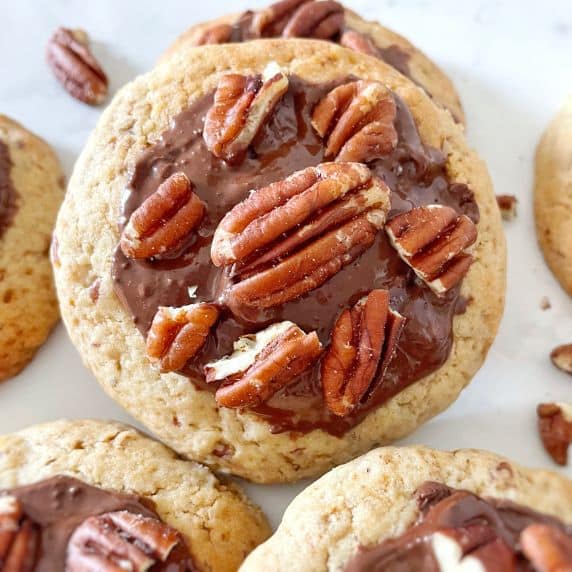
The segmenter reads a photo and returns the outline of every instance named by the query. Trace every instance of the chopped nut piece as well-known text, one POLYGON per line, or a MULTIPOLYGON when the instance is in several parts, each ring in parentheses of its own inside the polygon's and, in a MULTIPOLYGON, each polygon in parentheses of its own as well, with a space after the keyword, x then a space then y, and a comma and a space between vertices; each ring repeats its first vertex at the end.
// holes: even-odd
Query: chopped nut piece
POLYGON ((546 403, 539 405, 537 409, 538 421, 538 427, 541 439, 546 450, 551 456, 555 462, 563 466, 568 464, 568 448, 572 440, 572 406, 560 403, 546 403))
POLYGON ((287 92, 289 83, 286 75, 280 71, 276 72, 273 66, 269 66, 269 72, 261 77, 249 77, 237 74, 227 74, 221 78, 215 92, 213 105, 206 115, 203 136, 208 149, 217 157, 229 162, 236 162, 241 160, 259 130, 271 114, 282 97, 287 92))
POLYGON ((547 296, 543 296, 541 300, 540 307, 543 311, 550 309, 552 307, 549 299, 547 296))
POLYGON ((129 570, 133 572, 144 572, 149 570, 157 563, 166 562, 174 548, 184 542, 177 531, 157 519, 131 513, 127 511, 117 511, 88 518, 75 530, 69 541, 66 568, 66 572, 84 572, 88 570, 97 570, 103 572, 114 572, 118 570, 129 570))
POLYGON ((223 23, 214 25, 205 29, 201 35, 194 41, 194 45, 198 46, 212 44, 221 44, 229 42, 231 39, 233 28, 230 24, 223 23))
POLYGON ((528 526, 520 535, 520 542, 524 553, 537 572, 567 572, 572 570, 572 539, 566 534, 557 528, 549 525, 539 523, 535 523, 528 526))
POLYGON ((572 344, 567 344, 556 347, 551 353, 551 359, 554 365, 562 371, 572 375, 572 344))
POLYGON ((16 498, 10 495, 0 496, 0 564, 3 570, 16 572, 33 570, 38 540, 38 532, 31 520, 24 516, 22 504, 16 498))
POLYGON ((146 339, 147 356, 159 363, 162 372, 179 370, 199 351, 206 341, 212 327, 218 319, 219 312, 215 305, 204 303, 199 303, 176 308, 168 307, 160 307, 155 315, 146 339))
POLYGON ((380 57, 380 52, 378 48, 370 38, 363 34, 354 30, 345 30, 341 37, 340 44, 343 46, 358 52, 378 58, 380 57))
POLYGON ((132 214, 121 236, 120 245, 123 252, 129 258, 139 259, 162 255, 179 246, 201 222, 205 213, 205 205, 193 191, 192 184, 186 175, 180 171, 172 175, 159 186, 156 192, 149 196, 132 214))
POLYGON ((475 225, 466 215, 458 215, 452 208, 438 205, 431 205, 424 207, 419 207, 394 217, 385 224, 386 231, 392 244, 400 256, 436 294, 442 295, 460 282, 466 274, 474 258, 465 251, 477 240, 477 230, 475 225))
POLYGON ((499 208, 501 212, 502 218, 508 221, 512 220, 516 217, 517 213, 517 207, 518 201, 516 197, 512 195, 497 195, 496 197, 499 208))
POLYGON ((46 57, 48 63, 58 80, 71 95, 77 99, 91 105, 98 105, 106 98, 108 86, 108 79, 102 68, 89 49, 88 36, 83 30, 72 30, 64 28, 58 28, 47 44, 46 57))
POLYGON ((250 408, 255 407, 268 400, 271 396, 294 380, 300 374, 316 362, 323 350, 316 333, 305 334, 299 327, 290 322, 281 322, 250 336, 243 336, 236 341, 234 354, 206 365, 205 370, 207 382, 223 380, 230 381, 218 388, 215 396, 218 404, 225 407, 238 408, 250 408))
POLYGON ((360 80, 344 84, 334 89, 315 107, 312 117, 312 124, 317 133, 326 141, 325 157, 343 161, 369 162, 389 154, 397 146, 398 136, 394 123, 396 116, 396 107, 394 98, 389 89, 379 82, 360 80))
POLYGON ((332 333, 332 338, 321 365, 321 380, 324 397, 327 406, 335 415, 344 416, 352 411, 368 393, 375 377, 381 380, 396 351, 397 342, 405 322, 404 318, 389 307, 389 292, 385 290, 373 290, 351 309, 346 309, 337 320, 332 333))

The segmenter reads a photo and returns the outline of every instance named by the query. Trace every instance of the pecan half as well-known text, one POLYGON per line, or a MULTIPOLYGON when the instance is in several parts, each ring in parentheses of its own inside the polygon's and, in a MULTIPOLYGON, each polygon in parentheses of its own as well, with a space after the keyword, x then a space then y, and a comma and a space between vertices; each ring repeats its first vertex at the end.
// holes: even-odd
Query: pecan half
POLYGON ((508 221, 512 220, 516 218, 517 212, 517 206, 518 202, 517 198, 513 195, 497 195, 496 197, 497 203, 503 219, 508 221))
POLYGON ((234 344, 234 353, 229 356, 205 366, 206 382, 226 380, 228 384, 223 384, 216 392, 215 397, 219 405, 232 408, 248 408, 255 407, 268 400, 271 396, 294 380, 300 374, 315 363, 321 354, 322 346, 315 332, 307 334, 292 322, 283 322, 273 325, 253 335, 242 336, 234 344))
POLYGON ((568 448, 572 440, 572 407, 568 405, 559 403, 544 403, 537 406, 538 426, 541 439, 546 450, 551 456, 555 462, 562 466, 567 465, 568 459, 568 448))
POLYGON ((317 133, 326 141, 325 157, 343 161, 369 162, 387 155, 397 146, 398 136, 395 126, 396 106, 392 92, 382 84, 374 81, 359 80, 344 84, 332 90, 316 106, 312 115, 312 124, 317 133))
POLYGON ((135 259, 142 259, 165 254, 177 247, 201 222, 205 213, 205 205, 193 191, 192 183, 184 173, 178 172, 172 175, 159 186, 157 190, 144 201, 132 214, 121 235, 120 246, 125 256, 135 259))
POLYGON ((375 377, 381 380, 390 362, 395 354, 397 343, 406 319, 389 307, 389 292, 385 290, 372 290, 368 295, 360 300, 353 308, 344 310, 334 325, 331 338, 331 343, 321 363, 321 384, 326 405, 335 415, 344 416, 353 411, 368 393, 375 377))
POLYGON ((477 240, 477 230, 475 225, 466 215, 458 215, 455 210, 449 207, 437 205, 430 205, 416 208, 394 217, 387 222, 385 228, 392 244, 400 256, 431 289, 439 295, 444 294, 463 279, 473 261, 473 257, 465 251, 477 240))
POLYGON ((457 529, 444 529, 434 534, 431 539, 433 552, 440 571, 452 571, 511 572, 516 571, 516 555, 503 539, 495 535, 490 527, 478 523, 457 529))
POLYGON ((553 364, 562 371, 572 375, 572 344, 567 344, 556 347, 550 354, 553 364))
POLYGON ((114 572, 118 570, 129 570, 133 572, 149 571, 154 564, 166 562, 175 547, 184 543, 179 533, 174 529, 157 519, 131 513, 127 511, 116 511, 88 518, 75 530, 69 541, 66 565, 66 572, 84 572, 88 570, 97 570, 103 572, 114 572))
POLYGON ((284 180, 273 183, 253 193, 235 207, 223 218, 215 232, 211 248, 211 257, 215 265, 219 266, 241 261, 270 245, 290 231, 295 231, 271 249, 271 256, 264 257, 271 260, 290 252, 316 236, 368 210, 381 209, 386 213, 389 209, 389 189, 379 178, 373 177, 371 172, 365 165, 354 163, 325 163, 295 173, 284 180))
POLYGON ((238 74, 227 74, 220 79, 214 97, 214 103, 206 115, 203 136, 208 149, 217 157, 229 162, 236 162, 241 160, 258 132, 288 89, 289 82, 287 76, 274 66, 269 65, 262 76, 249 77, 238 74))
POLYGON ((381 56, 378 48, 371 38, 361 33, 354 30, 345 30, 340 39, 340 44, 343 46, 355 51, 378 58, 381 56))
POLYGON ((231 39, 233 31, 233 26, 230 24, 223 23, 211 26, 205 29, 194 41, 194 45, 199 46, 211 44, 219 44, 228 43, 231 39))
POLYGON ((251 32, 254 37, 304 37, 328 40, 338 36, 344 25, 344 9, 339 3, 332 0, 281 0, 254 14, 251 26, 251 32))
POLYGON ((523 530, 520 536, 520 543, 524 554, 533 565, 535 570, 539 572, 567 572, 572 570, 572 539, 562 531, 555 527, 546 524, 538 523, 533 523, 523 530))
POLYGON ((24 514, 22 506, 18 499, 10 495, 0 496, 0 569, 10 572, 31 572, 35 563, 38 541, 38 532, 36 526, 24 514))
POLYGON ((155 315, 150 329, 147 335, 146 344, 147 354, 151 360, 158 362, 161 371, 166 372, 179 370, 199 351, 206 341, 212 327, 218 319, 219 312, 215 305, 204 303, 198 303, 175 308, 171 307, 159 307, 155 315))
POLYGON ((71 95, 77 99, 91 105, 99 104, 106 98, 108 87, 108 79, 102 68, 89 49, 88 35, 82 30, 73 30, 59 27, 49 40, 46 51, 46 59, 54 74, 58 80, 71 95))

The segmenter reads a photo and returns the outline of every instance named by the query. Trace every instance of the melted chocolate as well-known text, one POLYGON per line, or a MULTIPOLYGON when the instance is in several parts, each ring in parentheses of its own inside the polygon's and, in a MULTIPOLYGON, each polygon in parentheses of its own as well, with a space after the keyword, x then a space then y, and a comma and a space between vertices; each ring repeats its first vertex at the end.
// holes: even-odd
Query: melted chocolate
POLYGON ((405 572, 413 570, 422 570, 426 572, 439 572, 440 568, 434 555, 431 543, 434 534, 445 529, 470 529, 478 526, 481 537, 487 541, 500 539, 513 551, 515 558, 515 569, 519 572, 533 572, 534 568, 521 552, 519 538, 522 531, 532 523, 542 523, 559 528, 568 535, 572 535, 572 529, 555 518, 505 500, 485 499, 466 491, 458 491, 439 483, 428 482, 421 486, 416 495, 421 512, 421 516, 417 523, 399 537, 385 541, 375 547, 361 550, 346 566, 345 572, 405 572))
MULTIPOLYGON (((88 485, 74 478, 63 476, 57 476, 34 484, 2 491, 2 493, 16 497, 22 505, 25 517, 29 518, 40 530, 40 537, 33 572, 52 572, 65 570, 65 566, 68 542, 76 528, 88 517, 114 511, 125 511, 151 518, 159 519, 153 508, 152 502, 137 496, 109 491, 88 485)), ((149 572, 199 572, 190 559, 186 546, 180 545, 173 549, 167 562, 154 565, 149 572)))
POLYGON ((0 239, 11 224, 17 209, 17 199, 18 195, 11 178, 12 163, 8 146, 4 142, 0 141, 0 239))
MULTIPOLYGON (((213 156, 207 149, 202 137, 204 117, 212 102, 212 94, 201 98, 176 117, 158 142, 140 156, 136 163, 125 196, 122 214, 122 222, 174 171, 185 171, 208 208, 208 214, 198 231, 198 237, 173 258, 143 261, 128 260, 120 249, 116 250, 113 267, 115 290, 143 335, 147 333, 158 306, 179 306, 193 302, 217 300, 230 279, 210 261, 210 243, 218 223, 227 211, 247 196, 250 189, 257 189, 324 160, 322 142, 310 125, 312 108, 327 92, 340 83, 315 85, 291 76, 288 92, 258 136, 245 160, 239 166, 231 166, 213 156), (198 285, 195 299, 189 299, 188 286, 198 285)), ((323 404, 319 380, 319 363, 254 411, 267 419, 273 432, 292 430, 305 431, 321 428, 335 435, 341 435, 360 421, 366 414, 409 385, 433 372, 446 362, 452 345, 452 320, 458 307, 459 289, 453 289, 440 298, 418 280, 408 266, 401 261, 384 233, 380 231, 373 246, 330 280, 307 295, 284 305, 249 317, 249 323, 225 310, 212 336, 184 372, 204 388, 202 368, 206 363, 228 354, 238 336, 258 331, 276 321, 291 320, 306 331, 316 330, 322 342, 326 345, 338 314, 373 288, 387 288, 391 294, 391 306, 407 318, 397 351, 381 383, 374 383, 371 396, 348 417, 340 418, 330 414, 323 404)), ((403 101, 396 97, 399 142, 395 152, 369 165, 392 189, 392 215, 427 203, 448 205, 478 221, 478 209, 472 193, 466 186, 449 182, 446 173, 446 158, 439 150, 425 146, 420 140, 413 118, 403 101)))

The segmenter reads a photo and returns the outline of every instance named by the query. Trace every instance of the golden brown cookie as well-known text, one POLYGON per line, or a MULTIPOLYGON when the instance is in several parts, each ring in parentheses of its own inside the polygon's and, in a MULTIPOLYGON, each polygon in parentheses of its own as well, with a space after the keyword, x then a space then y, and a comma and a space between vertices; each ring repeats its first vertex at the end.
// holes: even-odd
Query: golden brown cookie
MULTIPOLYGON (((176 531, 182 535, 192 558, 194 567, 168 569, 195 572, 231 572, 237 570, 246 555, 268 536, 269 528, 265 518, 237 486, 219 481, 206 467, 182 460, 165 446, 144 436, 131 427, 117 423, 92 420, 62 420, 28 428, 13 434, 0 437, 0 489, 6 494, 21 492, 31 505, 41 508, 28 515, 39 525, 43 511, 50 522, 61 518, 79 518, 82 523, 85 517, 126 510, 145 516, 157 516, 171 528, 168 538, 176 531), (49 511, 50 494, 57 493, 59 502, 49 511)), ((97 523, 90 528, 84 523, 81 530, 93 546, 106 546, 97 530, 97 523)), ((66 551, 76 550, 72 564, 79 567, 85 557, 80 544, 71 541, 66 551)), ((144 529, 132 535, 153 549, 157 538, 144 536, 144 529)), ((54 546, 50 546, 52 558, 62 557, 54 546)), ((130 523, 115 519, 112 528, 130 523)), ((62 539, 55 533, 51 540, 58 545, 62 539)), ((0 497, 0 513, 6 508, 0 497)), ((66 567, 66 571, 86 568, 66 567)), ((118 547, 118 555, 125 548, 118 547)), ((152 567, 158 570, 167 570, 161 567, 152 567)), ((64 568, 54 565, 53 570, 64 568)))
MULTIPOLYGON (((74 343, 106 391, 181 455, 259 482, 290 481, 319 473, 372 447, 402 437, 451 404, 482 364, 502 315, 505 284, 505 249, 500 217, 485 164, 467 146, 461 128, 420 90, 384 63, 329 43, 307 40, 269 40, 226 46, 182 49, 168 62, 124 88, 105 113, 77 163, 56 228, 59 250, 56 278, 64 320, 74 343), (367 128, 340 146, 339 130, 319 134, 329 113, 318 113, 312 125, 308 114, 326 110, 338 94, 361 100, 371 97, 376 109, 367 128), (429 219, 433 234, 423 241, 444 247, 429 266, 406 250, 414 244, 401 230, 399 214, 429 219), (262 216, 245 235, 235 235, 244 214, 283 195, 320 179, 326 182, 266 218, 262 216), (349 314, 365 325, 354 343, 361 348, 342 376, 333 365, 332 340, 345 340, 349 314), (241 102, 251 101, 249 127, 228 139, 224 91, 230 82, 241 102), (297 208, 310 204, 310 244, 295 248, 297 208), (245 253, 270 255, 271 261, 231 268, 234 258, 245 253), (250 126, 260 119, 265 125, 257 140, 250 126), (271 63, 272 77, 263 82, 260 75, 271 63), (317 207, 323 201, 336 201, 331 210, 317 207), (368 335, 376 344, 369 359, 368 335), (341 154, 355 162, 333 161, 341 154), (223 225, 222 216, 236 206, 223 225), (386 175, 388 186, 375 173, 386 175), (388 214, 390 194, 394 212, 388 214)), ((304 243, 309 228, 301 226, 304 243)))
POLYGON ((546 130, 538 146, 536 156, 536 172, 534 205, 537 234, 546 262, 566 292, 572 296, 572 142, 570 135, 572 128, 572 96, 546 130))
POLYGON ((428 57, 404 37, 374 21, 366 21, 353 11, 343 7, 337 2, 317 0, 288 0, 278 2, 256 12, 227 15, 212 21, 195 25, 181 35, 165 53, 163 60, 185 46, 242 41, 264 37, 309 37, 330 40, 362 53, 381 59, 420 86, 438 103, 450 111, 457 122, 464 123, 465 117, 459 96, 449 77, 428 57))
POLYGON ((32 358, 39 346, 43 344, 59 317, 49 257, 51 235, 57 212, 64 194, 64 176, 55 153, 48 144, 9 118, 0 115, 0 380, 16 375, 32 358))
POLYGON ((551 569, 542 567, 546 553, 560 556, 559 564, 571 565, 570 558, 551 543, 554 537, 563 536, 570 547, 572 540, 572 482, 555 473, 526 469, 507 459, 485 451, 469 450, 443 452, 422 447, 379 448, 330 472, 304 490, 288 507, 275 534, 250 555, 240 570, 244 572, 263 572, 271 564, 275 571, 328 572, 379 570, 390 572, 397 570, 512 570, 513 555, 532 561, 538 570, 551 569), (459 561, 472 547, 471 554, 459 569, 459 561), (422 567, 419 559, 425 557, 422 567))

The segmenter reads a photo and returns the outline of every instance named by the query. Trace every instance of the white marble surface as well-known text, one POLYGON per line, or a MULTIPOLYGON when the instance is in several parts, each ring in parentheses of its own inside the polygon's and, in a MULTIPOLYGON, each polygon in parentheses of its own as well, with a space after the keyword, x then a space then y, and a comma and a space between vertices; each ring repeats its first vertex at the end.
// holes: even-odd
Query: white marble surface
MULTIPOLYGON (((464 0, 348 0, 347 4, 367 17, 376 18, 415 41, 451 75, 461 94, 468 118, 468 138, 489 164, 498 193, 515 194, 520 200, 518 220, 506 225, 509 250, 509 282, 507 306, 501 330, 484 367, 455 405, 404 441, 444 448, 474 447, 491 449, 533 466, 555 468, 542 449, 535 430, 535 405, 542 400, 572 400, 572 379, 552 367, 547 354, 557 343, 572 342, 572 303, 559 288, 543 262, 535 240, 531 204, 531 191, 534 148, 544 127, 572 89, 572 6, 569 0, 464 0), (553 308, 542 312, 539 300, 547 295, 553 308)), ((95 52, 110 75, 112 91, 152 66, 161 52, 187 25, 222 13, 266 4, 261 0, 198 2, 183 0, 100 0, 91 3, 80 0, 1 0, 2 16, 0 39, 0 113, 9 114, 48 140, 56 149, 68 173, 102 110, 89 108, 66 96, 43 63, 44 46, 51 32, 60 25, 85 27, 95 41, 95 52)), ((19 377, 0 385, 0 432, 13 431, 33 423, 64 417, 102 417, 130 421, 130 417, 104 395, 93 378, 84 368, 61 325, 33 362, 19 377)), ((247 488, 265 509, 276 526, 286 504, 304 485, 247 488)), ((572 477, 572 468, 561 470, 572 477)))

